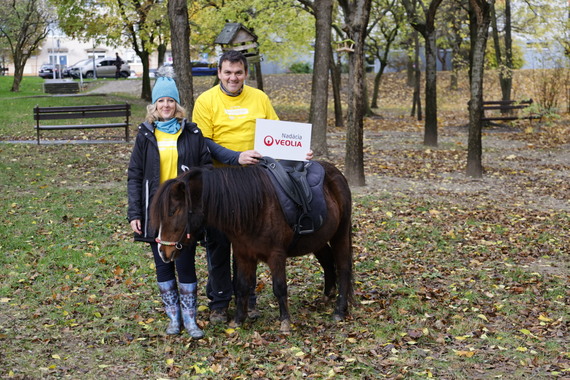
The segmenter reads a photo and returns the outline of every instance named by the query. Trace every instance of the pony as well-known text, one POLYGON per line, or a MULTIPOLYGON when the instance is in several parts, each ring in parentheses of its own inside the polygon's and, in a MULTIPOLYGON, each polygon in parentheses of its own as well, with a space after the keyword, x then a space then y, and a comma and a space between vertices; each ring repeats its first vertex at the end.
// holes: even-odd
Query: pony
POLYGON ((353 263, 351 225, 352 202, 350 189, 345 176, 333 165, 326 162, 318 162, 324 169, 323 191, 327 212, 321 227, 309 234, 298 235, 287 222, 267 170, 259 165, 208 169, 202 168, 192 168, 175 178, 164 182, 159 188, 152 201, 150 219, 158 235, 157 240, 162 261, 169 262, 176 259, 183 244, 191 244, 200 239, 205 226, 215 227, 226 234, 232 243, 234 256, 237 266, 235 288, 236 310, 232 326, 241 326, 247 315, 247 299, 250 287, 254 284, 257 264, 260 260, 267 264, 271 271, 273 292, 278 301, 280 313, 280 332, 289 333, 291 324, 288 302, 286 274, 286 258, 314 253, 324 272, 324 299, 329 300, 337 296, 333 317, 335 321, 344 321, 353 298, 353 263))

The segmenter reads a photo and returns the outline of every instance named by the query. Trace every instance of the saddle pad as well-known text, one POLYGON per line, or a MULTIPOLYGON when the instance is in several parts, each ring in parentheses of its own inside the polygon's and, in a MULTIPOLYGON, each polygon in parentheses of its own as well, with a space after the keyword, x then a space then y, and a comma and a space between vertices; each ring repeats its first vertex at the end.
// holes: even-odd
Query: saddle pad
MULTIPOLYGON (((315 231, 321 227, 327 215, 327 209, 323 191, 324 173, 324 169, 318 162, 310 162, 304 166, 307 173, 306 179, 312 195, 312 198, 309 204, 309 216, 313 222, 315 231)), ((288 223, 294 230, 302 211, 302 207, 292 200, 287 194, 276 178, 272 170, 265 168, 269 174, 268 176, 272 182, 286 219, 288 223)))

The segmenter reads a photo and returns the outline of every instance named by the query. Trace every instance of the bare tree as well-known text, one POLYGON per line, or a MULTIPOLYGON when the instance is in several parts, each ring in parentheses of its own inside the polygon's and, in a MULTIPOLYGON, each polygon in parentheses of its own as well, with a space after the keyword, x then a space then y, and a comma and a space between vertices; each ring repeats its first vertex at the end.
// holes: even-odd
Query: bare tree
POLYGON ((331 57, 331 35, 332 13, 332 0, 299 0, 315 17, 315 22, 316 36, 313 69, 311 101, 310 112, 310 121, 312 124, 312 135, 311 139, 313 152, 317 155, 328 156, 327 135, 328 86, 329 78, 329 68, 331 57))
POLYGON ((425 86, 425 115, 424 144, 430 146, 437 146, 438 142, 437 107, 437 92, 436 81, 437 77, 436 66, 436 40, 435 21, 436 11, 443 0, 431 0, 427 8, 423 1, 413 0, 402 0, 409 18, 412 27, 425 38, 426 79, 425 86), (418 13, 418 7, 423 11, 423 18, 418 13))
POLYGON ((193 89, 193 84, 191 71, 190 48, 190 28, 188 14, 187 0, 168 0, 168 15, 170 24, 171 36, 172 53, 177 84, 180 92, 181 104, 186 108, 188 115, 192 114, 194 104, 193 89))
POLYGON ((354 43, 352 51, 349 52, 348 99, 346 152, 345 161, 345 175, 350 185, 365 186, 363 148, 363 126, 364 112, 366 108, 365 86, 364 53, 365 41, 371 6, 371 0, 338 0, 343 12, 345 22, 344 29, 350 40, 354 43))
POLYGON ((49 26, 52 21, 52 16, 44 0, 24 0, 16 1, 0 0, 0 37, 4 38, 9 46, 14 66, 14 77, 11 92, 19 92, 24 69, 27 61, 35 52, 46 37, 49 31, 49 26))
POLYGON ((470 58, 470 89, 469 112, 469 127, 468 148, 467 167, 466 174, 471 177, 481 178, 483 174, 482 159, 482 144, 481 135, 482 127, 481 118, 482 114, 483 84, 485 51, 488 35, 488 31, 491 20, 491 10, 494 4, 494 0, 470 0, 470 8, 469 12, 470 18, 471 41, 470 58))
POLYGON ((375 21, 369 21, 375 27, 369 27, 370 31, 367 38, 367 51, 379 61, 380 67, 374 78, 374 84, 370 106, 372 108, 378 108, 378 95, 382 76, 388 64, 388 59, 391 49, 404 22, 404 12, 401 6, 397 0, 374 0, 371 14, 375 21))

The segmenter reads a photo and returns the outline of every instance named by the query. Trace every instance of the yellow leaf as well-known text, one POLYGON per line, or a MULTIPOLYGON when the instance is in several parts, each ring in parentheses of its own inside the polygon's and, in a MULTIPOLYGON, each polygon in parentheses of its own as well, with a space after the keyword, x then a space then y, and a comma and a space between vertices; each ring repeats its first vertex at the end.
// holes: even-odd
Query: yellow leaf
POLYGON ((172 365, 174 363, 174 359, 170 358, 168 359, 166 359, 166 364, 168 365, 172 365))
POLYGON ((0 303, 6 303, 10 301, 11 299, 12 298, 2 297, 4 298, 0 298, 0 303))
POLYGON ((475 352, 476 351, 455 351, 455 353, 457 356, 470 358, 474 356, 475 352))
POLYGON ((229 328, 225 330, 225 332, 227 335, 231 335, 235 333, 235 329, 231 328, 229 328))
POLYGON ((386 216, 391 217, 389 218, 393 217, 393 213, 389 211, 387 211, 386 214, 386 216))
POLYGON ((526 352, 528 349, 525 347, 517 347, 516 350, 522 352, 526 352))
POLYGON ((52 358, 57 359, 61 359, 61 358, 58 354, 54 354, 53 353, 52 358))
POLYGON ((209 308, 208 307, 204 305, 200 305, 199 307, 198 305, 198 311, 203 312, 209 310, 209 308))
POLYGON ((554 320, 543 315, 540 315, 538 319, 541 321, 547 322, 551 322, 554 320))
POLYGON ((488 320, 486 316, 482 314, 478 314, 477 316, 479 316, 477 317, 488 322, 488 320))

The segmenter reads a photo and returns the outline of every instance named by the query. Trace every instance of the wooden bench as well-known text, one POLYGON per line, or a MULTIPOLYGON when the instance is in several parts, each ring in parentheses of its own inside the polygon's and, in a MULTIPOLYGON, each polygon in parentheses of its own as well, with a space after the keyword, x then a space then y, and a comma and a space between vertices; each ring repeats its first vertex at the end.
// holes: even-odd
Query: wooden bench
POLYGON ((531 120, 536 119, 541 119, 543 116, 535 112, 521 113, 520 111, 529 108, 533 103, 533 99, 528 100, 514 101, 515 100, 499 101, 483 101, 483 108, 482 106, 483 113, 481 121, 491 124, 494 121, 508 121, 522 119, 527 119, 531 120), (490 112, 488 111, 498 111, 500 114, 490 112))
POLYGON ((40 144, 40 131, 45 130, 89 129, 94 128, 125 128, 125 141, 129 142, 129 118, 131 114, 131 107, 129 103, 123 104, 101 105, 75 106, 47 107, 36 106, 34 109, 34 120, 36 120, 35 128, 37 132, 37 143, 40 144), (124 121, 118 122, 89 123, 85 124, 70 124, 48 125, 43 124, 40 122, 47 120, 82 119, 91 119, 94 118, 124 118, 124 121))

